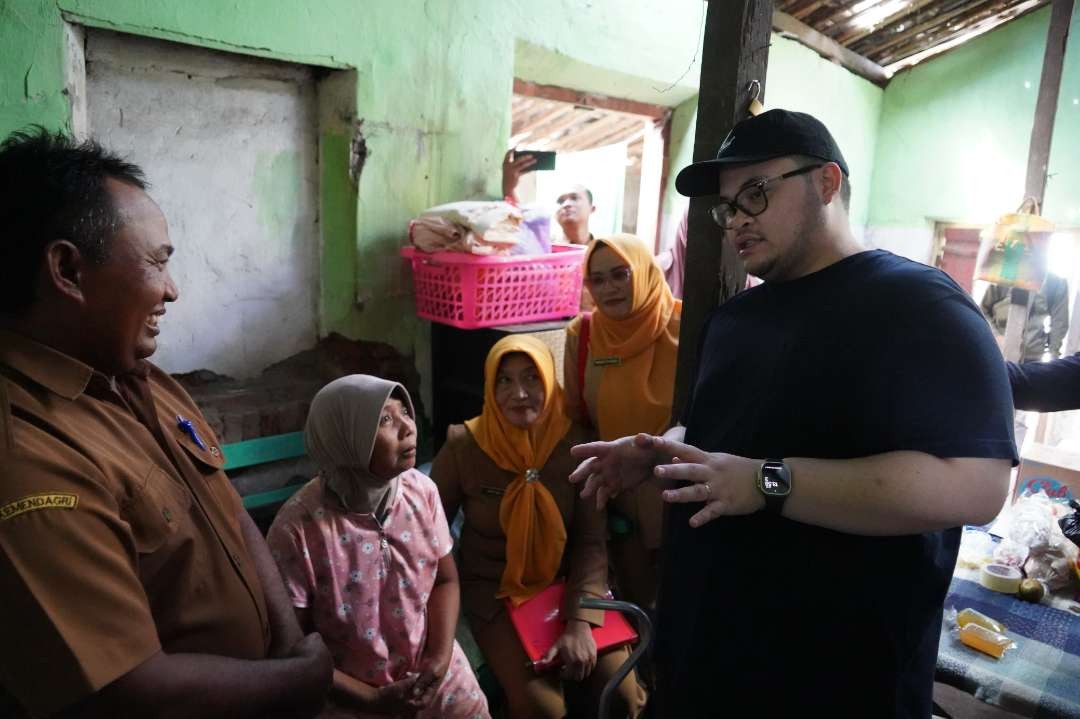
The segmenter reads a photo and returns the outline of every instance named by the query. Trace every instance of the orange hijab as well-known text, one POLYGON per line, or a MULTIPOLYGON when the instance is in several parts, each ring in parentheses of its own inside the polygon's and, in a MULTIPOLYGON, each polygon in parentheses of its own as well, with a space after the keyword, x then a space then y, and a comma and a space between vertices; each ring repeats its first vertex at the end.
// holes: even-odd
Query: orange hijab
POLYGON ((678 333, 671 328, 671 318, 680 316, 682 303, 674 297, 647 247, 638 237, 627 234, 619 234, 594 241, 588 249, 585 261, 587 269, 594 251, 604 245, 614 252, 631 268, 632 308, 627 318, 616 320, 606 316, 599 307, 592 315, 589 344, 593 360, 617 358, 618 363, 606 365, 602 373, 596 402, 597 430, 601 439, 607 441, 641 432, 660 434, 670 426, 678 348, 678 333))
POLYGON ((484 406, 481 415, 465 423, 480 447, 498 466, 516 474, 500 502, 500 524, 506 536, 506 566, 501 579, 498 597, 509 597, 515 606, 548 587, 554 579, 561 563, 567 535, 560 511, 551 493, 539 480, 539 472, 570 428, 571 422, 565 414, 562 391, 556 379, 553 358, 549 348, 539 340, 529 335, 510 335, 497 342, 490 351, 485 362, 484 406), (497 373, 503 357, 512 353, 524 353, 533 361, 544 385, 545 400, 538 418, 528 429, 516 427, 508 421, 496 403, 495 390, 497 373))

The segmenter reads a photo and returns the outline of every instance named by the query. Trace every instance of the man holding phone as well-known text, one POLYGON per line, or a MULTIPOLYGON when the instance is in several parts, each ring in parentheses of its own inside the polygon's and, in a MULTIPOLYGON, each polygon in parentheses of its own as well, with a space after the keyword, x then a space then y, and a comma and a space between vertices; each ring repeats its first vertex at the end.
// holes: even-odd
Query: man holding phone
MULTIPOLYGON (((559 195, 556 201, 558 208, 554 217, 562 229, 567 241, 571 244, 585 245, 593 238, 589 230, 589 220, 595 208, 591 191, 582 184, 573 184, 564 189, 559 195)), ((502 189, 504 197, 516 204, 520 200, 515 193, 522 174, 541 169, 554 169, 554 152, 550 153, 550 163, 545 162, 549 153, 518 151, 511 149, 505 154, 502 169, 502 189)))

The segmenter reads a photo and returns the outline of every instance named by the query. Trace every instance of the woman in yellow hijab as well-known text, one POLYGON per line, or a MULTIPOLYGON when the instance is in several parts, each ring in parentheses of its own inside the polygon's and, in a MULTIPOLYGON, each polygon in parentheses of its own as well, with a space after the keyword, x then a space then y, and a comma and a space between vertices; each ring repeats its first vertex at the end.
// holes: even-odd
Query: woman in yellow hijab
MULTIPOLYGON (((607 592, 607 557, 605 545, 605 514, 580 497, 566 479, 575 464, 568 449, 585 438, 566 416, 562 391, 556 379, 552 354, 546 345, 530 335, 511 335, 496 343, 486 359, 483 413, 462 425, 450 426, 446 442, 435 459, 430 474, 438 486, 446 516, 453 519, 461 508, 465 516, 458 548, 462 604, 477 644, 506 694, 510 717, 565 717, 569 706, 587 716, 596 714, 601 690, 628 655, 625 647, 598 656, 590 628, 603 622, 603 613, 576 606, 581 596, 601 597, 607 592), (568 627, 545 659, 561 664, 558 670, 541 673, 528 666, 528 658, 508 617, 506 604, 518 605, 564 577, 566 582, 562 612, 568 627)), ((637 716, 644 705, 644 695, 632 673, 620 686, 612 716, 637 716)))
MULTIPOLYGON (((568 327, 564 363, 568 414, 604 441, 640 433, 661 434, 670 427, 682 303, 673 296, 649 249, 637 236, 622 234, 595 240, 586 252, 586 285, 596 305, 596 311, 576 317, 568 327)), ((641 606, 654 607, 658 579, 657 572, 662 535, 663 504, 657 483, 643 483, 632 491, 620 494, 608 508, 614 516, 609 550, 620 596, 641 606)))

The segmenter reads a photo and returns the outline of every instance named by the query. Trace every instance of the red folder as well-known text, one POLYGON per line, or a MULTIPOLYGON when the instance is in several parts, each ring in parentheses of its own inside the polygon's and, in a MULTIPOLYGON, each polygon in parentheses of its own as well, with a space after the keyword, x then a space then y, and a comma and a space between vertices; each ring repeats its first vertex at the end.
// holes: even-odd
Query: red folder
MULTIPOLYGON (((507 611, 523 647, 531 662, 534 669, 539 670, 557 666, 559 662, 558 658, 548 665, 540 661, 566 628, 566 621, 560 616, 566 582, 560 579, 543 591, 516 607, 507 599, 507 611)), ((591 628, 598 653, 632 643, 638 639, 637 633, 620 612, 604 610, 604 626, 591 628)))

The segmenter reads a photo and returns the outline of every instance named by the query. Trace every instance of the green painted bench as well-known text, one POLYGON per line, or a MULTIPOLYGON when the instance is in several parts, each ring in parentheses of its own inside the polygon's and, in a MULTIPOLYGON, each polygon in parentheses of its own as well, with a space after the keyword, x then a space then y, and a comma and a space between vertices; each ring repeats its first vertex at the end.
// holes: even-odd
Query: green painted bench
MULTIPOLYGON (((270 462, 301 457, 305 455, 302 431, 284 434, 275 435, 223 445, 225 459, 224 470, 233 470, 270 462)), ((295 484, 268 491, 251 494, 243 497, 243 506, 249 510, 278 505, 287 499, 304 485, 295 484)))

